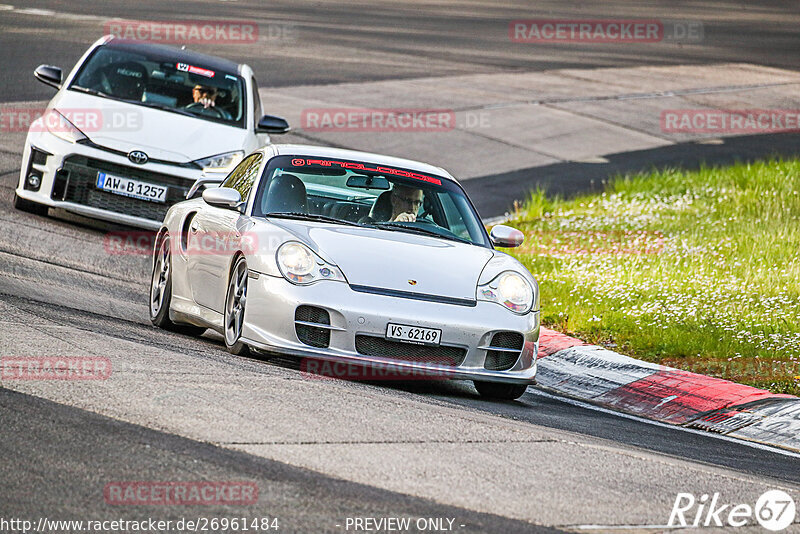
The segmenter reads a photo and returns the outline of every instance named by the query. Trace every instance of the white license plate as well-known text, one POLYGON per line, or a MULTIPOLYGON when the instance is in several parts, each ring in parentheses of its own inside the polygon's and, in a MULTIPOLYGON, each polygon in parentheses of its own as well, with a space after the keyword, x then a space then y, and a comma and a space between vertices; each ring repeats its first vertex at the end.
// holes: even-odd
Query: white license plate
POLYGON ((103 172, 98 172, 96 184, 99 189, 116 194, 148 201, 164 203, 166 201, 167 187, 148 183, 108 174, 103 172))
POLYGON ((387 325, 386 338, 401 341, 429 345, 440 345, 441 329, 424 328, 407 325, 388 323, 387 325))

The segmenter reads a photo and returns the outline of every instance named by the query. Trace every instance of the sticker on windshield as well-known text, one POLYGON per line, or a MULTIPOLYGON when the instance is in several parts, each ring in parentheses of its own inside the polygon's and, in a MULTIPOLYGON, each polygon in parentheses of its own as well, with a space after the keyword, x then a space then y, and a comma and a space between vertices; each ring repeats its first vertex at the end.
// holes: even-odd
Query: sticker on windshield
POLYGON ((339 161, 332 160, 314 159, 292 158, 292 166, 319 165, 328 167, 333 166, 338 166, 346 169, 376 172, 382 174, 388 174, 416 179, 437 185, 441 185, 440 179, 409 171, 381 166, 369 167, 362 163, 339 161))
POLYGON ((212 78, 215 76, 215 72, 211 70, 201 68, 183 63, 177 63, 176 66, 177 70, 207 77, 212 78))

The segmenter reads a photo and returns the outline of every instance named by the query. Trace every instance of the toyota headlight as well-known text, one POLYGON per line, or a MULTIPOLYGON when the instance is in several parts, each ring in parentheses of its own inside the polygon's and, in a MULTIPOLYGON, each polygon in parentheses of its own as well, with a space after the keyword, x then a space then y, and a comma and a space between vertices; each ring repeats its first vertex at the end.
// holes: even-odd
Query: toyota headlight
POLYGON ((226 173, 233 169, 233 167, 241 161, 244 155, 244 151, 235 151, 216 155, 194 161, 195 164, 203 168, 204 172, 221 173, 226 173))
POLYGON ((74 143, 87 139, 86 135, 69 121, 63 114, 53 109, 48 109, 39 120, 43 122, 47 130, 52 134, 59 138, 69 142, 74 143))
POLYGON ((505 271, 488 283, 477 288, 477 299, 497 303, 502 305, 513 312, 521 314, 527 313, 531 308, 533 301, 533 289, 527 280, 519 274, 513 271, 505 271))
POLYGON ((325 261, 303 244, 298 242, 287 242, 280 246, 277 252, 276 259, 281 274, 289 281, 296 284, 308 284, 320 280, 332 280, 346 282, 344 275, 338 267, 325 261))

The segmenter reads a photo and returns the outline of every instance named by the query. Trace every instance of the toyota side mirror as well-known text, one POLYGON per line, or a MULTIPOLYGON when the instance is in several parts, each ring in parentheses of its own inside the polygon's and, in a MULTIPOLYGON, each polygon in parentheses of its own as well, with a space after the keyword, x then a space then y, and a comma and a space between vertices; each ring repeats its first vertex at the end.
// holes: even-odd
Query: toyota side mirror
POLYGON ((243 204, 240 193, 236 189, 224 187, 220 187, 216 188, 206 189, 202 192, 202 197, 205 202, 212 206, 227 209, 240 210, 243 204))
POLYGON ((524 234, 520 231, 514 228, 504 225, 495 225, 490 232, 490 239, 494 246, 512 248, 520 246, 524 240, 524 234))
POLYGON ((290 129, 288 122, 283 118, 271 115, 264 115, 258 122, 256 129, 256 133, 279 134, 287 133, 290 129))
POLYGON ((62 77, 62 70, 58 67, 47 65, 41 65, 35 69, 34 74, 35 78, 45 84, 53 87, 57 89, 61 89, 62 77))

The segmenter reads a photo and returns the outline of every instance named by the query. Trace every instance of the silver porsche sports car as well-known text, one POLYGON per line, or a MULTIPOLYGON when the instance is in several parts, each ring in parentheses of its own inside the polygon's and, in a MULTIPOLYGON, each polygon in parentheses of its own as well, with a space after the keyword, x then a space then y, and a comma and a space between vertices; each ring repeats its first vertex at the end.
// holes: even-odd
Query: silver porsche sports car
POLYGON ((369 369, 368 377, 472 380, 482 396, 516 399, 535 381, 539 328, 539 292, 536 280, 517 260, 493 247, 513 247, 522 244, 522 232, 499 224, 488 234, 460 184, 446 170, 414 161, 346 150, 295 145, 270 145, 245 157, 219 187, 205 188, 201 196, 171 206, 156 237, 150 296, 151 321, 160 327, 196 334, 210 328, 222 334, 231 353, 242 354, 250 350, 291 355, 313 363, 305 369, 369 369))

